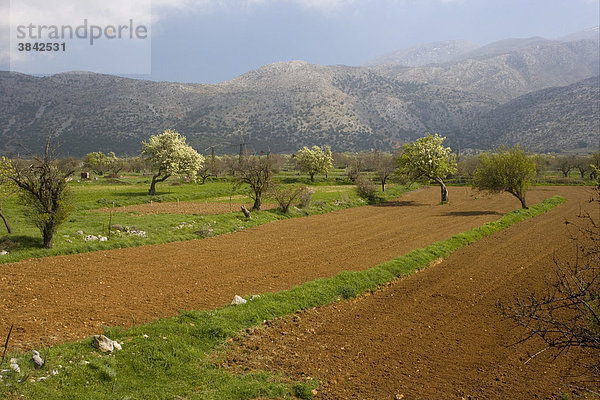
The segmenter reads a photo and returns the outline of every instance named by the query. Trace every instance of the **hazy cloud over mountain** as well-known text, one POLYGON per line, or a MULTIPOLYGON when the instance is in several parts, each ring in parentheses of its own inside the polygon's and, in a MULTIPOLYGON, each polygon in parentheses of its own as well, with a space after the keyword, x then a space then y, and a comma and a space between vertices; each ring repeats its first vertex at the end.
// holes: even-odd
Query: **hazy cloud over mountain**
MULTIPOLYGON (((323 65, 361 65, 379 55, 428 43, 448 40, 469 41, 482 45, 505 38, 542 36, 548 38, 557 38, 598 25, 599 5, 597 1, 581 0, 502 0, 236 0, 154 0, 152 18, 152 74, 148 76, 135 76, 143 79, 212 83, 227 80, 263 65, 279 61, 300 60, 323 65)), ((89 9, 89 14, 99 19, 111 17, 97 10, 100 3, 89 0, 74 2, 63 0, 53 0, 58 18, 67 19, 72 9, 89 9)), ((0 69, 8 69, 6 32, 0 44, 0 69)), ((6 23, 9 0, 0 0, 0 18, 6 23)), ((117 3, 129 7, 132 16, 138 11, 138 0, 117 3)), ((35 15, 35 6, 39 0, 27 2, 35 15)))

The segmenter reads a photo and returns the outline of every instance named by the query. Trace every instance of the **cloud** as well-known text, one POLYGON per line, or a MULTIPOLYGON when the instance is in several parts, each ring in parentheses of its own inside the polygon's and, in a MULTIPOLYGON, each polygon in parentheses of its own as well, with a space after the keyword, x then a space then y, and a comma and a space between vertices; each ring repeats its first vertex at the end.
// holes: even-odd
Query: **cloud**
POLYGON ((174 10, 178 11, 199 12, 210 12, 216 9, 238 8, 243 7, 261 6, 278 3, 296 4, 306 9, 329 12, 330 11, 342 8, 358 3, 368 3, 373 0, 153 0, 153 6, 167 11, 174 10))

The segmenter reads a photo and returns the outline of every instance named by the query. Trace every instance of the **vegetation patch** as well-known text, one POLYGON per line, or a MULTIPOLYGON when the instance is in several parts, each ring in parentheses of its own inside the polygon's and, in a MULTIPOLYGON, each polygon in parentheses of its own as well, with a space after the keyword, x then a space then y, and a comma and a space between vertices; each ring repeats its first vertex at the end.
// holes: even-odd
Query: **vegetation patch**
POLYGON ((21 371, 9 370, 1 374, 0 392, 10 398, 22 395, 26 398, 64 399, 69 398, 108 399, 120 398, 139 399, 188 398, 206 399, 311 398, 316 385, 314 379, 303 382, 290 382, 283 376, 265 372, 253 372, 237 375, 219 368, 210 361, 209 354, 245 330, 300 310, 323 305, 359 295, 430 265, 435 260, 449 256, 452 252, 479 239, 552 209, 566 200, 557 196, 531 207, 511 212, 497 220, 396 258, 367 270, 338 273, 334 277, 310 281, 288 290, 247 298, 245 304, 228 306, 212 311, 186 311, 177 316, 124 330, 105 327, 105 335, 122 344, 123 350, 104 355, 91 347, 91 339, 40 350, 45 363, 41 369, 34 369, 30 354, 10 354, 6 359, 15 358, 21 371))

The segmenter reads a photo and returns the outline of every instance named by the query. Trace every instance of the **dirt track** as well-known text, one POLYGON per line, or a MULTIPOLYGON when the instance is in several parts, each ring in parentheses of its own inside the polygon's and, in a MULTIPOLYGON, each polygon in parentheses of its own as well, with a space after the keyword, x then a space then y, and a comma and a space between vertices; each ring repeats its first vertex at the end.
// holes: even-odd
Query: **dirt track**
MULTIPOLYGON (((574 360, 582 354, 574 352, 553 362, 551 354, 545 353, 525 365, 528 355, 546 347, 540 342, 534 341, 512 346, 522 338, 523 331, 498 315, 497 303, 511 304, 516 293, 524 295, 529 289, 544 293, 544 277, 552 275, 553 255, 563 259, 573 256, 573 243, 568 240, 564 219, 576 220, 580 201, 588 198, 583 189, 557 189, 568 197, 570 201, 549 213, 521 223, 457 251, 445 261, 410 277, 402 279, 370 296, 308 311, 277 321, 273 327, 259 329, 228 356, 228 363, 242 369, 272 369, 300 379, 312 376, 324 382, 316 399, 393 399, 399 394, 404 399, 513 399, 558 398, 561 393, 572 395, 573 385, 584 386, 580 381, 590 377, 566 378, 574 360)), ((588 210, 598 215, 598 207, 587 204, 588 210)), ((575 367, 570 373, 581 372, 575 367)))
MULTIPOLYGON (((25 348, 76 339, 100 332, 102 324, 126 326, 176 314, 179 309, 208 309, 227 304, 235 294, 245 295, 288 288, 307 280, 334 275, 337 271, 368 268, 417 247, 423 246, 494 219, 518 206, 518 201, 507 195, 476 199, 471 191, 465 188, 450 188, 451 205, 439 206, 439 191, 434 187, 404 195, 401 201, 377 207, 361 207, 324 215, 281 221, 226 235, 200 240, 30 260, 1 266, 0 285, 0 335, 4 335, 12 323, 16 325, 10 344, 25 348)), ((532 204, 559 192, 572 200, 546 217, 556 220, 573 215, 579 201, 587 196, 583 188, 542 188, 530 191, 528 198, 532 204)), ((546 250, 532 254, 546 255, 546 250)))

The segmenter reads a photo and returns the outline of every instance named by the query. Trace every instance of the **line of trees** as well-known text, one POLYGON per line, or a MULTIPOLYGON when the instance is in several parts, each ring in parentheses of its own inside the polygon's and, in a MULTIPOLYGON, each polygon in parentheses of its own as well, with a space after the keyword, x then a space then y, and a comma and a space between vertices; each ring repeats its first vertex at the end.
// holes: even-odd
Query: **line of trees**
POLYGON ((440 187, 442 204, 449 200, 446 179, 457 174, 467 174, 474 188, 494 193, 508 192, 519 200, 523 208, 527 207, 526 192, 544 168, 553 168, 566 175, 575 167, 583 177, 588 171, 591 178, 597 177, 600 166, 600 152, 587 156, 536 156, 528 154, 519 147, 501 147, 492 152, 485 152, 475 157, 464 157, 459 161, 450 148, 443 145, 444 137, 429 134, 401 147, 395 155, 376 151, 365 153, 333 153, 329 147, 303 147, 294 155, 287 157, 279 154, 227 156, 218 157, 213 154, 207 159, 186 143, 186 138, 174 130, 167 130, 142 142, 141 157, 119 158, 113 153, 92 152, 86 155, 82 161, 71 158, 57 159, 49 138, 42 156, 33 157, 29 160, 0 158, 0 216, 8 232, 12 232, 9 222, 2 211, 2 205, 8 197, 17 194, 21 203, 26 206, 29 218, 41 230, 44 247, 52 248, 52 235, 68 214, 70 207, 68 184, 75 170, 83 167, 101 175, 117 177, 121 171, 144 172, 152 171, 148 195, 156 195, 156 185, 173 176, 193 182, 199 178, 203 184, 209 178, 228 173, 241 185, 249 187, 254 211, 260 210, 265 196, 269 195, 277 200, 282 210, 286 213, 292 201, 306 192, 304 186, 287 187, 273 183, 273 174, 286 163, 294 165, 297 170, 308 174, 311 182, 315 182, 315 176, 322 173, 326 178, 333 167, 345 169, 348 179, 357 184, 357 190, 371 200, 376 199, 373 177, 380 184, 382 193, 391 177, 410 181, 437 183, 440 187), (371 177, 366 177, 365 172, 371 172, 371 177))

